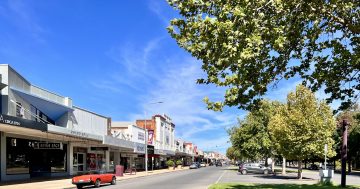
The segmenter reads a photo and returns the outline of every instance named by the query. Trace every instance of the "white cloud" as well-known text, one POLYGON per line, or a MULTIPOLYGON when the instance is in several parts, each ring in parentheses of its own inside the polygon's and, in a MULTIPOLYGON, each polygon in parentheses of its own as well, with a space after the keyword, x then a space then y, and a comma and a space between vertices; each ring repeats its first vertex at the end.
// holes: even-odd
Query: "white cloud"
POLYGON ((42 35, 47 32, 49 31, 44 28, 44 27, 40 25, 36 17, 34 10, 30 7, 24 1, 16 0, 8 0, 7 2, 7 6, 5 7, 0 7, 0 11, 1 11, 0 15, 7 19, 10 23, 14 24, 17 27, 21 29, 26 31, 27 35, 28 34, 39 43, 43 43, 46 41, 45 40, 42 35))

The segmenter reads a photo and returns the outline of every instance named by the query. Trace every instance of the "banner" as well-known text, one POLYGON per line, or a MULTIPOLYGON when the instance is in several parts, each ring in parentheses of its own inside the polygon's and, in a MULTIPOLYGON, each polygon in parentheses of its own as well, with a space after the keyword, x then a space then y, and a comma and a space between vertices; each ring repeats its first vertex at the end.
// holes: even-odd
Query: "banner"
POLYGON ((148 130, 148 144, 149 144, 153 145, 154 135, 154 130, 148 130))

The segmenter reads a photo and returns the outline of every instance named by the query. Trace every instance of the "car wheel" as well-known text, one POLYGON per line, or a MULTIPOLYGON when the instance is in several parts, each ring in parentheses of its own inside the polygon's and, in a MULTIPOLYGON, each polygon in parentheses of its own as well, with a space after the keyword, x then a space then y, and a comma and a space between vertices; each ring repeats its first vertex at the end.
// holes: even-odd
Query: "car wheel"
POLYGON ((77 186, 76 184, 77 189, 82 189, 84 187, 82 185, 78 184, 77 186))
POLYGON ((247 171, 245 170, 243 170, 242 169, 241 174, 245 174, 243 175, 247 174, 247 171))
POLYGON ((111 183, 111 185, 116 185, 116 177, 113 177, 111 183))
POLYGON ((95 182, 94 186, 96 187, 94 188, 99 188, 100 186, 100 179, 97 179, 95 182))
POLYGON ((264 170, 264 174, 267 175, 268 174, 268 170, 264 170))

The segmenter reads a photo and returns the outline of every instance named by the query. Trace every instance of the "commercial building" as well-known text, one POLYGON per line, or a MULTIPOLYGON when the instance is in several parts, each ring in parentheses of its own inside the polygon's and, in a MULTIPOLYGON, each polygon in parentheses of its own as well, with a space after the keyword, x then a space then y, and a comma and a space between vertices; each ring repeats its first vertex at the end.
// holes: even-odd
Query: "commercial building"
POLYGON ((91 170, 102 170, 109 171, 110 167, 110 156, 109 145, 104 144, 105 139, 109 131, 111 121, 108 117, 100 115, 78 107, 74 106, 71 98, 61 96, 57 94, 33 85, 16 71, 8 65, 0 65, 1 85, 1 102, 0 106, 1 110, 0 121, 0 180, 5 181, 23 179, 28 179, 38 177, 47 177, 71 175, 91 170))
POLYGON ((138 170, 144 170, 145 168, 145 161, 144 157, 145 151, 145 129, 139 127, 134 124, 135 123, 129 122, 112 122, 111 130, 112 136, 121 139, 129 141, 133 144, 132 148, 127 150, 121 150, 115 155, 120 157, 120 161, 118 162, 119 164, 124 166, 125 170, 131 168, 135 168, 138 170))
POLYGON ((166 167, 165 162, 172 157, 174 157, 176 148, 175 141, 175 125, 170 117, 164 114, 162 115, 154 115, 151 119, 147 120, 136 120, 136 125, 140 127, 148 130, 148 144, 154 147, 154 154, 148 154, 149 160, 149 169, 156 168, 154 169, 162 168, 166 167))
POLYGON ((149 155, 148 170, 166 167, 165 162, 169 159, 182 158, 185 164, 190 164, 198 154, 197 148, 192 143, 188 143, 181 140, 175 140, 175 125, 170 117, 166 115, 154 115, 150 120, 136 120, 136 123, 112 122, 111 118, 73 105, 72 99, 35 86, 8 65, 0 64, 0 90, 1 94, 0 107, 0 181, 20 180, 41 177, 52 177, 82 174, 89 171, 100 170, 112 173, 116 165, 123 165, 127 168, 145 169, 145 140, 148 139, 147 144, 149 155), (145 129, 149 130, 147 135, 145 129))

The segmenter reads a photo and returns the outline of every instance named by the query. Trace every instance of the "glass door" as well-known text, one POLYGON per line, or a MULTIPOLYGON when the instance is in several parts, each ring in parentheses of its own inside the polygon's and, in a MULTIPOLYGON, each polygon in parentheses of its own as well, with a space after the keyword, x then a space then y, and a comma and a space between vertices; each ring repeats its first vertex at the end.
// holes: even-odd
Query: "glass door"
POLYGON ((77 173, 77 172, 81 172, 85 171, 85 160, 86 156, 85 153, 74 153, 73 156, 73 171, 77 173))

